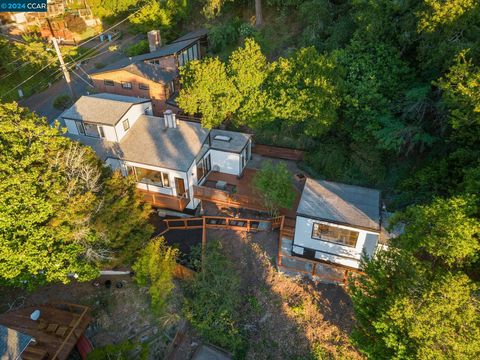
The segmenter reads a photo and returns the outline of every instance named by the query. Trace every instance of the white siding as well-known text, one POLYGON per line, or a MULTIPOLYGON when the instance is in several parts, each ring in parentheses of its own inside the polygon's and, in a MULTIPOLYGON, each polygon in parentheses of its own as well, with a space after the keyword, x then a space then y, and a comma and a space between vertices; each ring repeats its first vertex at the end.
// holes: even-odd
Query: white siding
MULTIPOLYGON (((122 173, 125 177, 127 174, 127 165, 142 168, 163 172, 168 174, 169 179, 170 187, 162 187, 149 184, 137 183, 138 188, 168 195, 176 196, 178 195, 176 190, 175 183, 175 177, 182 178, 184 181, 185 187, 189 189, 190 199, 193 199, 193 189, 191 185, 193 176, 191 174, 192 167, 189 171, 188 179, 187 177, 187 173, 183 172, 159 167, 142 164, 137 163, 128 161, 123 161, 121 166, 122 170, 121 169, 122 173)), ((190 201, 186 208, 192 209, 196 208, 195 207, 194 202, 190 201)))
POLYGON ((123 126, 123 122, 126 118, 129 120, 130 130, 137 120, 139 116, 145 114, 146 110, 151 116, 152 112, 152 107, 151 102, 144 103, 133 105, 115 126, 116 136, 119 140, 115 139, 114 141, 120 141, 125 134, 123 126))
POLYGON ((301 246, 307 248, 317 250, 315 257, 319 259, 333 262, 356 268, 358 268, 361 257, 364 250, 367 234, 378 235, 378 233, 330 223, 297 216, 296 220, 294 241, 293 245, 301 246), (323 223, 327 225, 360 232, 355 249, 351 247, 324 241, 312 238, 313 222, 323 223))
POLYGON ((219 171, 223 173, 235 175, 240 175, 241 171, 240 166, 240 158, 239 154, 235 153, 231 153, 215 150, 210 150, 209 152, 211 156, 211 164, 213 170, 217 165, 219 171))
POLYGON ((102 127, 103 127, 104 134, 105 136, 104 138, 105 140, 114 142, 117 141, 117 137, 115 132, 115 128, 112 126, 102 125, 98 125, 102 127))

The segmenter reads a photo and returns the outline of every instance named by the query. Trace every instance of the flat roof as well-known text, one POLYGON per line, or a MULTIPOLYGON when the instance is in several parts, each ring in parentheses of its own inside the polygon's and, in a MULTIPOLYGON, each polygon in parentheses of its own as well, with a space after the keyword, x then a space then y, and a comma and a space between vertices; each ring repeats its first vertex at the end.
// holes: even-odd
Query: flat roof
POLYGON ((209 131, 201 127, 200 123, 179 120, 176 128, 165 128, 163 117, 141 115, 119 143, 107 141, 97 138, 75 135, 67 133, 69 137, 93 148, 102 160, 109 158, 114 158, 132 162, 186 172, 195 159, 208 135, 209 131))
POLYGON ((327 181, 311 179, 307 178, 301 197, 297 211, 297 215, 355 227, 370 229, 376 231, 380 231, 380 192, 379 190, 327 181))
POLYGON ((223 130, 216 129, 212 129, 210 133, 210 137, 211 147, 213 149, 221 150, 229 152, 234 152, 238 153, 241 152, 252 136, 249 134, 238 132, 223 130))
POLYGON ((99 93, 101 94, 86 95, 82 96, 68 109, 61 114, 59 117, 77 120, 81 120, 87 122, 104 124, 114 126, 133 105, 141 103, 150 102, 149 99, 105 93, 99 93))

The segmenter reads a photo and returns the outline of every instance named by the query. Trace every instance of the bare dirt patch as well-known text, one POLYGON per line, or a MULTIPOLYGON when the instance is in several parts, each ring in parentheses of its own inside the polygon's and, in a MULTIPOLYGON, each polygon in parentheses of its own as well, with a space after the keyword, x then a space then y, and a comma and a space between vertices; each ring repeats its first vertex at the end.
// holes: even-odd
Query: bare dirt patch
POLYGON ((361 359, 360 355, 350 343, 348 337, 354 323, 352 310, 348 295, 338 286, 315 283, 307 279, 286 277, 275 269, 275 258, 277 249, 276 240, 277 234, 272 232, 249 235, 239 232, 220 230, 208 230, 208 241, 215 239, 223 243, 223 251, 231 259, 242 279, 242 294, 238 295, 243 297, 242 325, 247 334, 249 346, 247 359, 319 359, 323 358, 346 359, 361 359))

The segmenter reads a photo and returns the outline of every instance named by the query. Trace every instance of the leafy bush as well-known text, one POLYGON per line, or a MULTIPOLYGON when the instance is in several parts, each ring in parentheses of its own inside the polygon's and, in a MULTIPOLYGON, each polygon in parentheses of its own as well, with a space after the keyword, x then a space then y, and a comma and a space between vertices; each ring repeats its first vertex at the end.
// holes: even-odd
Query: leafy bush
POLYGON ((239 294, 240 290, 240 277, 235 271, 232 264, 221 252, 221 243, 217 241, 210 241, 207 246, 205 257, 205 265, 203 271, 197 275, 192 283, 187 284, 185 291, 186 296, 183 308, 184 315, 189 322, 201 335, 205 340, 232 352, 236 358, 242 358, 246 350, 246 340, 238 325, 240 318, 239 309, 241 305, 242 298, 239 294))
POLYGON ((146 345, 142 344, 135 344, 130 341, 126 341, 118 344, 112 344, 97 348, 87 355, 87 360, 108 360, 112 359, 119 360, 128 360, 134 358, 142 360, 146 360, 148 357, 148 349, 146 345))
POLYGON ((239 35, 239 27, 241 26, 241 22, 239 18, 233 18, 222 24, 211 27, 208 33, 209 45, 210 50, 214 53, 220 53, 230 46, 236 45, 238 41, 239 35))
POLYGON ((293 176, 286 166, 284 162, 274 164, 270 161, 265 163, 261 169, 256 174, 253 180, 253 184, 255 189, 262 197, 267 208, 272 215, 276 214, 280 208, 290 208, 293 204, 295 197, 292 180, 293 176))
POLYGON ((147 40, 141 40, 139 42, 129 46, 125 49, 125 54, 128 56, 135 56, 150 52, 149 51, 149 44, 147 40))
POLYGON ((68 95, 67 94, 63 94, 56 97, 53 102, 53 107, 59 110, 64 110, 66 109, 73 104, 72 98, 68 95))
POLYGON ((163 315, 166 311, 169 298, 174 286, 172 280, 173 276, 173 272, 177 264, 176 261, 179 255, 179 251, 167 245, 164 238, 160 237, 153 240, 141 251, 140 256, 136 262, 132 267, 135 272, 135 279, 138 284, 142 286, 149 286, 149 293, 151 297, 152 309, 157 315, 163 315))

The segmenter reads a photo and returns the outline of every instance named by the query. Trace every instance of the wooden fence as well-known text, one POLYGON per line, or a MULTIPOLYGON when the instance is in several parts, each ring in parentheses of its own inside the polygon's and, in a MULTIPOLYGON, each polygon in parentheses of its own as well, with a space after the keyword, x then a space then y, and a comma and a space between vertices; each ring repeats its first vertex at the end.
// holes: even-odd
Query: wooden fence
POLYGON ((252 152, 260 155, 274 158, 278 158, 286 160, 300 161, 304 159, 305 152, 301 150, 289 148, 272 146, 259 144, 255 144, 252 148, 252 152))

